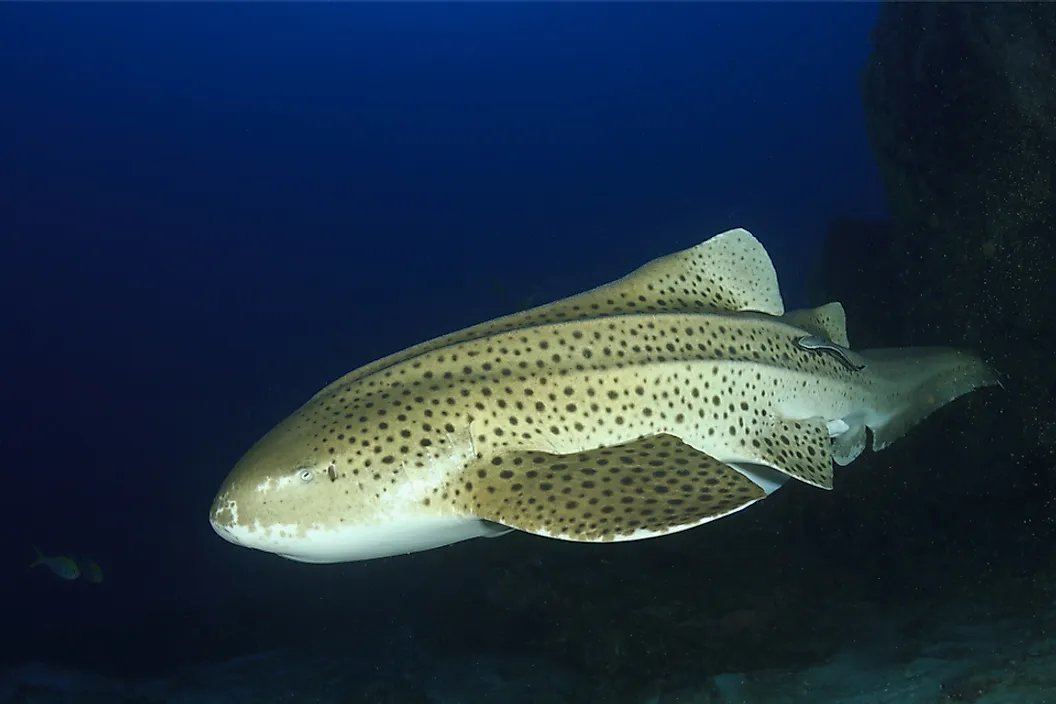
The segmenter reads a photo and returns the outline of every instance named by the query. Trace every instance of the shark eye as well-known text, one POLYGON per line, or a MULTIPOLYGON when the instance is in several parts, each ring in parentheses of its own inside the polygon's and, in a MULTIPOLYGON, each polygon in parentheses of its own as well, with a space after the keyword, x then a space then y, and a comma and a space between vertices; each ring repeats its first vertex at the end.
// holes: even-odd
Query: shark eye
POLYGON ((313 480, 315 475, 311 469, 306 468, 299 471, 299 476, 302 481, 307 483, 313 480))

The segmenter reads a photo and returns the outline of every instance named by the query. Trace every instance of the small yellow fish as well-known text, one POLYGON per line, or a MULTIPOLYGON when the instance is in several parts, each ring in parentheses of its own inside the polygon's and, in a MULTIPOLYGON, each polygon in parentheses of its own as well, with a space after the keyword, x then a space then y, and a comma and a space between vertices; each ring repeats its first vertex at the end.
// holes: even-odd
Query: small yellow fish
POLYGON ((33 547, 36 552, 37 556, 35 560, 30 566, 30 569, 39 565, 44 565, 54 574, 60 578, 66 580, 75 580, 80 576, 81 572, 76 562, 69 558, 64 556, 46 556, 34 545, 33 547))
POLYGON ((104 578, 102 569, 97 563, 90 559, 85 558, 80 561, 81 574, 88 581, 97 584, 102 583, 104 578))

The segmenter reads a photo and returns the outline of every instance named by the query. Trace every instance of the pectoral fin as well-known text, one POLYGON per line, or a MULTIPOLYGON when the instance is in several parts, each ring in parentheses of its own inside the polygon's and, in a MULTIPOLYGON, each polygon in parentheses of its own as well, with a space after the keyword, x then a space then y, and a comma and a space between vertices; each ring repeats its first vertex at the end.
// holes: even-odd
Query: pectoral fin
POLYGON ((738 511, 766 496, 764 489, 730 466, 696 450, 675 437, 662 434, 619 445, 568 455, 560 455, 536 451, 508 451, 481 459, 467 469, 457 485, 463 510, 477 517, 526 532, 569 541, 592 542, 636 540, 681 531, 738 511))

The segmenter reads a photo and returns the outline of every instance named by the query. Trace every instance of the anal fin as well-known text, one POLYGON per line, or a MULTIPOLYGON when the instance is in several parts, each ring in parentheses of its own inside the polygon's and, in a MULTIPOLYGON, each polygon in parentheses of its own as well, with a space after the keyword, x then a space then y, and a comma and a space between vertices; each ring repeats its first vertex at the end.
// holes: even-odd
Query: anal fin
POLYGON ((868 433, 867 428, 861 418, 853 418, 850 423, 842 421, 843 428, 842 432, 832 436, 831 452, 833 461, 840 466, 846 466, 858 457, 868 446, 868 433))
POLYGON ((484 456, 470 466, 451 488, 458 487, 456 502, 462 503, 461 510, 477 517, 526 532, 569 541, 594 542, 637 540, 685 530, 737 511, 767 496, 766 491, 729 465, 691 447, 672 435, 661 434, 614 446, 565 455, 537 451, 503 450, 500 455, 484 456))

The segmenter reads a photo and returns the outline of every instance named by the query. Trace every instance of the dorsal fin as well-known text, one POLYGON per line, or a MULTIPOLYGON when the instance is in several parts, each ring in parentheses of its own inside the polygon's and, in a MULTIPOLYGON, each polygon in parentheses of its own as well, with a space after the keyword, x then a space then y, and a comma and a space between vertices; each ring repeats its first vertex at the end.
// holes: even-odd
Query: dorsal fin
POLYGON ((553 304, 577 304, 605 309, 614 305, 636 306, 637 310, 673 312, 680 310, 727 312, 758 312, 778 316, 785 312, 775 270, 765 248, 749 231, 738 228, 717 235, 693 247, 655 259, 622 278, 603 286, 553 304))
POLYGON ((828 340, 842 347, 850 347, 846 330, 846 316, 842 304, 838 302, 831 302, 816 308, 791 311, 782 316, 785 321, 810 333, 828 340))
POLYGON ((623 314, 656 312, 671 313, 731 312, 752 311, 778 316, 785 312, 775 270, 763 245, 748 230, 737 228, 717 235, 693 247, 655 259, 618 280, 570 297, 486 322, 430 340, 370 363, 347 374, 320 391, 318 397, 399 362, 441 347, 522 327, 623 314))

